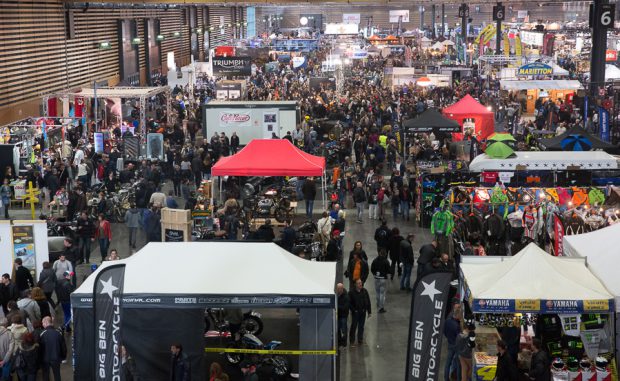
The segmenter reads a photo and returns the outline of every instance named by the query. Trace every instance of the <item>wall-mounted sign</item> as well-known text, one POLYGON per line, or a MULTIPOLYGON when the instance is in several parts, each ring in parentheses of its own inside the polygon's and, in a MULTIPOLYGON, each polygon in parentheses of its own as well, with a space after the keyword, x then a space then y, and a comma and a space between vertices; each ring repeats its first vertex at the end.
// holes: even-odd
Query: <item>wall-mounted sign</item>
POLYGON ((549 65, 537 62, 524 65, 518 68, 517 72, 517 76, 525 76, 546 75, 552 75, 554 69, 549 65))
POLYGON ((398 23, 400 18, 402 15, 402 20, 399 21, 401 21, 406 23, 409 22, 409 10, 390 10, 389 13, 389 22, 392 23, 398 23))
POLYGON ((348 13, 344 13, 343 15, 342 22, 346 24, 359 24, 361 19, 360 14, 358 13, 352 14, 348 13))
POLYGON ((219 121, 219 125, 226 125, 247 126, 251 126, 251 114, 248 110, 248 112, 220 112, 219 121))
POLYGON ((606 61, 609 62, 613 62, 617 61, 618 55, 618 51, 616 50, 606 50, 606 61))
POLYGON ((36 266, 36 255, 34 237, 33 226, 12 226, 14 257, 14 259, 21 258, 23 266, 29 270, 35 270, 36 266))
POLYGON ((214 57, 213 60, 213 74, 216 76, 251 76, 251 57, 214 57))

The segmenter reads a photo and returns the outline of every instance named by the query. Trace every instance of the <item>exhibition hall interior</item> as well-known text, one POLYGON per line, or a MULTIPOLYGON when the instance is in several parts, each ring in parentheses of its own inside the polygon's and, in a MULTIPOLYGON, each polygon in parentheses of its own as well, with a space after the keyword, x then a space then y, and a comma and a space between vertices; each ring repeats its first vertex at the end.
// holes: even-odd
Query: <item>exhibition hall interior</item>
POLYGON ((403 0, 141 1, 0 0, 0 380, 152 381, 614 381, 618 380, 620 275, 620 7, 615 0, 403 0))

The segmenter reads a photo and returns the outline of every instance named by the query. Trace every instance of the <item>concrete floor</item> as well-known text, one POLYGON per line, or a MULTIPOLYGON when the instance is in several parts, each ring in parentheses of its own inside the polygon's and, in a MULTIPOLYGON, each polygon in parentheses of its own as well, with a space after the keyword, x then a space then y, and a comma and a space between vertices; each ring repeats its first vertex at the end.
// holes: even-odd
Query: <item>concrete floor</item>
MULTIPOLYGON (((402 380, 404 375, 411 293, 399 289, 399 278, 389 281, 385 308, 388 313, 381 314, 377 313, 374 281, 371 275, 366 284, 373 307, 372 317, 366 321, 365 342, 362 346, 350 347, 341 350, 339 354, 339 372, 340 380, 375 380, 379 381, 402 380)), ((347 259, 355 241, 361 240, 369 258, 369 265, 377 255, 374 233, 380 221, 371 220, 365 215, 363 224, 354 223, 354 210, 347 210, 349 215, 344 242, 344 258, 347 259)), ((299 340, 295 314, 265 312, 265 331, 261 338, 267 341, 276 339, 284 342, 283 348, 288 348, 299 340)), ((410 232, 415 233, 414 250, 416 257, 420 246, 431 241, 430 230, 414 227, 413 221, 405 222, 400 219, 396 221, 388 214, 388 227, 398 227, 404 237, 410 232)), ((122 259, 136 252, 128 246, 128 236, 124 224, 112 224, 113 237, 110 248, 116 248, 122 259)), ((62 379, 72 379, 72 371, 70 362, 62 366, 62 379)), ((12 218, 28 218, 29 211, 14 210, 11 214, 12 218)), ((98 264, 100 260, 99 248, 94 247, 90 260, 98 264)), ((89 265, 79 265, 78 270, 78 280, 82 279, 84 273, 89 270, 89 265)), ((205 366, 209 365, 211 361, 223 362, 217 354, 206 357, 205 366)), ((342 281, 343 273, 342 263, 338 263, 337 281, 342 281)), ((140 231, 137 244, 138 250, 144 245, 145 239, 140 231)), ((232 369, 228 369, 231 380, 239 379, 239 375, 232 369)), ((315 207, 315 215, 320 209, 320 202, 315 207)), ((70 349, 71 340, 67 335, 67 343, 70 349)), ((348 281, 345 277, 345 287, 348 288, 348 281)), ((300 211, 304 203, 300 202, 300 211)))

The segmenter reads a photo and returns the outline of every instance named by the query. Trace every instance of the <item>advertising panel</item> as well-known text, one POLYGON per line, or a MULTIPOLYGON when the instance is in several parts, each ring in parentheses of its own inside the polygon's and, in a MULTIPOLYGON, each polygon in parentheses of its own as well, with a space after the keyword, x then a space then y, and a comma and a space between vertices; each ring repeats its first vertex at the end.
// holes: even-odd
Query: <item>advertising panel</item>
POLYGON ((344 13, 343 16, 342 22, 346 24, 359 24, 361 19, 361 18, 359 13, 344 13))
POLYGON ((214 57, 213 60, 213 74, 216 76, 251 76, 251 57, 214 57))
POLYGON ((34 238, 33 227, 31 226, 12 226, 13 244, 14 256, 13 260, 21 258, 23 266, 33 272, 36 268, 36 255, 34 238))
POLYGON ((329 35, 335 35, 354 34, 358 34, 358 24, 333 23, 327 23, 325 29, 324 34, 329 35))
POLYGON ((400 18, 401 15, 402 17, 402 22, 406 22, 405 23, 409 22, 409 10, 389 10, 389 22, 392 23, 398 23, 400 18))

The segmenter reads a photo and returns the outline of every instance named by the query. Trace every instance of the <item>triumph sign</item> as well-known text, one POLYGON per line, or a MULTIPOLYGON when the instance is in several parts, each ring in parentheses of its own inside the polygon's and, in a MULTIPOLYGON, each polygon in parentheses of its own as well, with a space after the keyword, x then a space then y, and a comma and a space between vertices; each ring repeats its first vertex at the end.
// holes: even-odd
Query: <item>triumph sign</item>
POLYGON ((95 327, 95 381, 121 381, 121 375, 121 310, 125 264, 107 266, 96 275, 93 298, 95 327))
POLYGON ((412 298, 407 359, 407 368, 406 381, 438 381, 443 370, 440 363, 444 316, 449 302, 448 297, 452 274, 448 272, 440 272, 426 275, 416 283, 412 298))
POLYGON ((251 57, 232 57, 216 57, 212 59, 213 65, 213 76, 251 76, 251 57))

